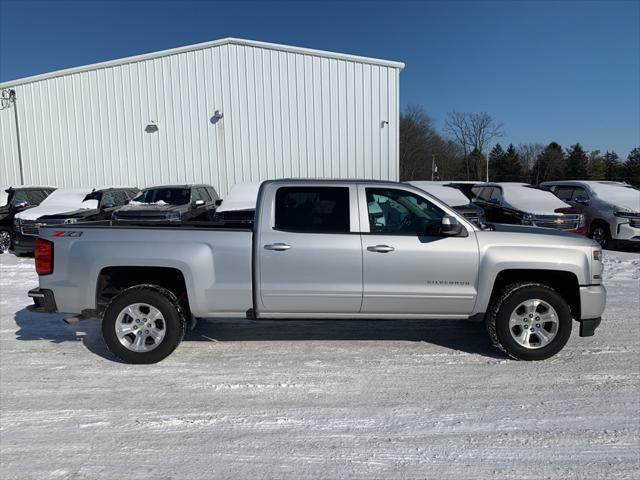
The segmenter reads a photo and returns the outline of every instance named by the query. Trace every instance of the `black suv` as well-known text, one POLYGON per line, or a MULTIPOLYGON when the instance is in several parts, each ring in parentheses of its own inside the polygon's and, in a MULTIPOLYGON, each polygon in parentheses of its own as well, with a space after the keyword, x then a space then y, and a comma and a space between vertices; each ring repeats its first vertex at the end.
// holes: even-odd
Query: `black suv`
POLYGON ((80 209, 72 211, 49 215, 45 215, 38 218, 38 223, 43 225, 66 224, 90 221, 105 220, 110 220, 115 210, 128 204, 140 191, 137 187, 115 187, 95 190, 86 196, 84 200, 97 200, 97 208, 93 209, 80 209))
POLYGON ((96 188, 60 189, 38 209, 46 209, 46 212, 32 211, 41 214, 34 218, 25 219, 21 214, 14 220, 14 238, 13 251, 18 255, 31 254, 41 226, 65 224, 110 219, 114 210, 127 204, 140 190, 134 187, 100 187, 96 188), (69 195, 62 199, 55 196, 69 195))
POLYGON ((200 220, 207 220, 209 212, 217 207, 220 203, 220 199, 215 189, 211 185, 198 184, 194 185, 177 185, 157 186, 144 189, 126 206, 114 211, 112 218, 117 221, 138 222, 142 221, 169 222, 178 222, 200 220))
POLYGON ((11 187, 4 190, 0 191, 0 253, 4 253, 12 247, 14 235, 13 225, 15 214, 38 205, 50 194, 56 189, 53 187, 11 187))

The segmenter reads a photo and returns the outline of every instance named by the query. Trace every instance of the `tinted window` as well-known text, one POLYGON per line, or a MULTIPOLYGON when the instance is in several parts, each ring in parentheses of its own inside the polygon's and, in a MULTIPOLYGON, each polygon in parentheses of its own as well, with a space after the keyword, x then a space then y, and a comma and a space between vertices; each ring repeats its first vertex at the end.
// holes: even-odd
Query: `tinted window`
POLYGON ((481 188, 478 194, 478 198, 482 199, 483 200, 488 201, 493 190, 493 187, 484 187, 482 188, 481 188))
POLYGON ((115 191, 107 191, 103 193, 102 197, 101 206, 109 205, 113 205, 115 207, 122 206, 127 202, 128 198, 125 191, 121 190, 115 191))
POLYGON ((421 234, 438 234, 444 212, 426 199, 406 191, 389 189, 368 189, 366 191, 370 230, 373 233, 404 234, 410 235, 421 234))
POLYGON ((207 189, 203 187, 199 187, 198 190, 200 193, 201 198, 207 203, 210 203, 212 200, 207 189))
POLYGON ((489 195, 489 200, 493 200, 498 201, 501 199, 501 191, 499 188, 495 187, 494 186, 491 190, 490 197, 489 195))
POLYGON ((350 231, 349 206, 349 189, 345 187, 280 187, 276 194, 275 229, 300 232, 333 233, 344 233, 350 231))
POLYGON ((573 200, 574 196, 573 197, 574 187, 564 186, 558 186, 560 187, 556 187, 553 193, 560 199, 564 201, 568 201, 573 200))
POLYGON ((134 198, 135 201, 143 203, 156 203, 161 202, 166 204, 179 205, 190 203, 190 188, 152 188, 151 189, 143 190, 139 195, 134 198))
POLYGON ((219 199, 219 196, 213 187, 207 187, 207 189, 211 197, 214 201, 219 199))
POLYGON ((584 187, 575 187, 573 193, 573 200, 580 198, 585 199, 589 199, 589 195, 584 187))
POLYGON ((37 205, 41 203, 48 195, 48 191, 38 190, 30 190, 28 194, 28 195, 30 199, 30 204, 37 205))

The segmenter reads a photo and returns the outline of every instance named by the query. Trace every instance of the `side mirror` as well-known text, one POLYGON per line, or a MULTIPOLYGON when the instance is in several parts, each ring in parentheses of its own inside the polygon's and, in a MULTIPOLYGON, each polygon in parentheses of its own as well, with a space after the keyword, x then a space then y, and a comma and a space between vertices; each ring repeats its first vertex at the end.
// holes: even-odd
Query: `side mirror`
POLYGON ((205 203, 205 201, 201 199, 191 202, 194 207, 198 207, 204 205, 205 203))
POLYGON ((222 204, 223 200, 221 199, 216 199, 214 203, 216 207, 218 207, 222 204))
POLYGON ((24 201, 17 201, 13 202, 13 209, 17 210, 21 210, 26 208, 29 206, 28 202, 23 200, 24 201))
POLYGON ((442 216, 440 233, 445 236, 452 236, 459 235, 462 231, 462 226, 455 217, 448 215, 442 216))
POLYGON ((589 203, 587 198, 583 196, 579 196, 575 198, 575 202, 584 206, 588 206, 589 203))

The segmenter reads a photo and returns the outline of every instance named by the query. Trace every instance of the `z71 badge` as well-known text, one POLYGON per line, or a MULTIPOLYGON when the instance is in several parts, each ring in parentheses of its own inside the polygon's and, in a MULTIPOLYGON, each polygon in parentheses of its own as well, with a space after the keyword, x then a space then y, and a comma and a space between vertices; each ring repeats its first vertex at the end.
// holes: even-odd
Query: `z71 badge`
POLYGON ((53 237, 78 237, 82 236, 83 232, 81 231, 54 231, 52 234, 53 237))

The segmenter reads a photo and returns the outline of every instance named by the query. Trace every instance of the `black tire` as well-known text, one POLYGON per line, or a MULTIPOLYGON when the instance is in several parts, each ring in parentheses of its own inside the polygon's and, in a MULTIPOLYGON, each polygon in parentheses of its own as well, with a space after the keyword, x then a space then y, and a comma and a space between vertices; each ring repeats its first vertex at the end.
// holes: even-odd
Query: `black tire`
POLYGON ((520 360, 543 360, 551 357, 558 353, 566 344, 571 335, 572 325, 572 319, 569 305, 556 291, 545 285, 532 282, 522 282, 509 285, 502 290, 492 301, 486 317, 486 325, 489 336, 493 344, 512 358, 520 360), (509 329, 509 321, 511 314, 519 304, 530 299, 542 299, 555 309, 558 317, 558 330, 555 336, 548 345, 535 349, 526 348, 514 340, 509 329))
POLYGON ((8 252, 11 247, 12 241, 12 233, 11 229, 4 227, 0 227, 0 254, 8 252))
POLYGON ((606 223, 600 221, 593 224, 590 229, 589 237, 595 240, 604 249, 615 249, 615 241, 612 239, 609 227, 606 223))
POLYGON ((187 324, 183 310, 174 294, 164 288, 153 285, 138 285, 124 290, 111 301, 105 312, 102 322, 102 336, 109 350, 117 357, 127 363, 136 364, 147 364, 156 363, 164 359, 174 351, 183 339, 186 331, 187 324), (120 341, 116 333, 116 323, 119 313, 129 305, 135 303, 144 303, 152 306, 159 310, 164 318, 165 335, 159 345, 149 352, 135 352, 125 347, 120 341))

